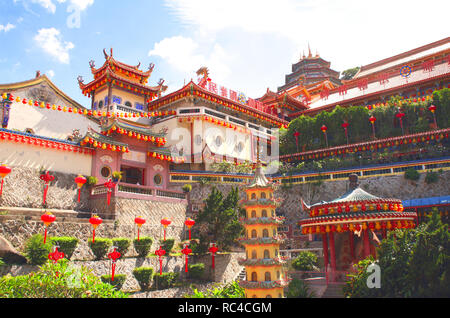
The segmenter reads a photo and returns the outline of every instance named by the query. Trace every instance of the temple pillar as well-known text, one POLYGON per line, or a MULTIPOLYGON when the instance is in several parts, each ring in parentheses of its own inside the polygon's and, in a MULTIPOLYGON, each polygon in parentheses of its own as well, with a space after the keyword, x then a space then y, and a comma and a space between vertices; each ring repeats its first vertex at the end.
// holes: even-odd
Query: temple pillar
POLYGON ((363 231, 363 240, 364 254, 364 258, 368 257, 371 253, 370 252, 369 232, 369 230, 367 229, 363 231))
POLYGON ((336 255, 335 250, 334 233, 330 231, 329 236, 330 253, 330 257, 331 273, 332 273, 330 279, 331 277, 331 281, 334 281, 335 274, 336 268, 336 255))
POLYGON ((327 271, 328 263, 329 263, 328 252, 328 243, 327 234, 325 233, 323 234, 322 235, 323 249, 324 261, 324 265, 325 271, 327 271))
POLYGON ((355 263, 355 258, 354 243, 354 239, 353 235, 354 235, 352 231, 349 231, 349 244, 351 259, 352 263, 355 263))

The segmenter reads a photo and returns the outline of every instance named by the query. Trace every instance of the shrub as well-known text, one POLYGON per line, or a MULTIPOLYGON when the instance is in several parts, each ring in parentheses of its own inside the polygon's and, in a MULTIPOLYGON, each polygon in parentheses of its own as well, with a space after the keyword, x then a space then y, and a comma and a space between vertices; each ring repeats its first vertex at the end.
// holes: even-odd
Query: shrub
POLYGON ((49 239, 44 245, 42 234, 35 234, 28 239, 25 245, 25 256, 28 262, 32 265, 42 265, 46 263, 48 259, 48 254, 52 252, 52 245, 49 239))
POLYGON ((112 285, 115 289, 116 290, 120 290, 122 287, 126 279, 126 275, 124 274, 115 274, 114 277, 114 281, 111 280, 111 275, 102 275, 101 278, 102 282, 105 283, 112 285))
POLYGON ((148 290, 150 286, 152 278, 154 272, 153 268, 147 267, 137 267, 133 269, 133 274, 136 279, 138 282, 142 290, 148 290))
POLYGON ((311 271, 315 269, 318 265, 318 259, 317 255, 311 252, 305 251, 301 252, 300 252, 296 259, 294 259, 292 263, 292 267, 296 270, 301 271, 311 271))
POLYGON ((159 290, 166 289, 174 287, 177 280, 178 280, 179 274, 180 273, 175 273, 171 272, 169 273, 162 273, 162 275, 159 275, 159 273, 155 274, 153 278, 154 282, 154 286, 159 290))
POLYGON ((39 271, 31 273, 27 275, 13 277, 8 275, 0 278, 0 298, 126 298, 128 295, 120 291, 115 290, 113 286, 104 283, 97 277, 91 273, 91 270, 83 266, 80 267, 70 266, 68 260, 62 260, 55 264, 49 262, 40 268, 39 271))
POLYGON ((93 186, 97 184, 98 180, 98 178, 93 176, 89 176, 88 175, 87 180, 88 185, 89 185, 93 186))
POLYGON ((122 257, 126 254, 131 244, 131 239, 127 238, 113 238, 112 241, 113 246, 116 246, 119 253, 120 252, 122 256, 122 257))
POLYGON ((165 250, 167 254, 171 252, 173 248, 175 241, 173 238, 169 238, 168 240, 167 238, 165 242, 162 238, 160 241, 160 246, 165 250))
POLYGON ((234 281, 224 286, 214 286, 213 289, 209 289, 204 292, 199 292, 197 288, 191 287, 193 293, 184 295, 184 298, 245 298, 245 290, 241 287, 240 287, 238 281, 234 281))
POLYGON ((204 280, 205 278, 205 264, 201 263, 196 263, 198 264, 188 265, 189 273, 189 277, 190 277, 196 280, 204 280))
POLYGON ((2 259, 1 257, 0 259, 0 266, 4 266, 5 264, 2 259))
POLYGON ((425 178, 425 182, 428 184, 432 183, 436 183, 438 181, 439 177, 438 173, 434 171, 427 171, 425 178))
POLYGON ((183 184, 182 190, 184 193, 188 193, 192 191, 192 185, 190 184, 185 184, 184 186, 183 184))
POLYGON ((112 243, 111 239, 105 238, 96 238, 94 242, 92 242, 92 238, 88 240, 88 244, 91 249, 97 260, 102 259, 108 252, 112 245, 112 243))
POLYGON ((307 284, 302 280, 295 278, 289 283, 287 295, 287 298, 310 298, 314 297, 314 292, 310 291, 310 290, 307 284))
POLYGON ((406 170, 404 176, 405 179, 416 181, 419 180, 420 176, 420 173, 416 170, 414 168, 410 168, 406 170))
POLYGON ((134 239, 133 243, 134 245, 134 247, 139 257, 146 257, 148 254, 151 248, 153 241, 153 239, 149 237, 140 237, 140 240, 134 239))
POLYGON ((77 238, 73 237, 51 237, 50 239, 53 245, 55 246, 59 246, 58 251, 62 252, 65 254, 65 258, 70 259, 72 256, 74 252, 79 241, 77 238))

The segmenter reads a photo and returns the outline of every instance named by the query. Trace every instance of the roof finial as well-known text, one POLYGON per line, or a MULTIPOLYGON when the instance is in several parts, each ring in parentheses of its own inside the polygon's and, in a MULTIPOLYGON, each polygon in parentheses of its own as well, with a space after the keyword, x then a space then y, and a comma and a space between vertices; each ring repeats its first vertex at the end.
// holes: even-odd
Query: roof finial
POLYGON ((308 41, 308 58, 312 57, 312 55, 309 43, 308 41))

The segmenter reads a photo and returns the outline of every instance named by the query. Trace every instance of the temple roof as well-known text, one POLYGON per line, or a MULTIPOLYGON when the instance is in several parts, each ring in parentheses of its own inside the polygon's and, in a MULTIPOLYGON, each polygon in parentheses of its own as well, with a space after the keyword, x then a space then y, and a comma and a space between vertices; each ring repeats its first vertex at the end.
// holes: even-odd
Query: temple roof
POLYGON ((115 118, 115 119, 106 125, 101 127, 102 131, 108 131, 114 126, 128 131, 132 131, 143 135, 158 137, 162 138, 167 134, 163 132, 157 133, 153 132, 152 128, 149 126, 144 124, 140 124, 136 122, 126 120, 119 118, 115 118))

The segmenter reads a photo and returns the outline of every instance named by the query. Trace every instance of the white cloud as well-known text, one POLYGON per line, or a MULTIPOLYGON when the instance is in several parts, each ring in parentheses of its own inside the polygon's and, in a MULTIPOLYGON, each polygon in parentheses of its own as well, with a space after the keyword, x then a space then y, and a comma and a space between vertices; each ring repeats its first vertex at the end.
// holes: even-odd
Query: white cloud
POLYGON ((224 49, 219 44, 215 44, 210 50, 210 52, 200 52, 200 45, 190 37, 174 36, 175 37, 166 38, 155 44, 153 49, 149 51, 148 56, 158 56, 164 60, 177 71, 188 77, 192 77, 199 68, 206 65, 214 75, 216 80, 222 80, 228 76, 231 72, 226 63, 229 58, 224 49))
POLYGON ((47 73, 47 74, 49 78, 53 78, 55 76, 55 72, 53 70, 49 70, 47 73))
MULTIPOLYGON (((73 5, 77 8, 82 11, 93 4, 95 0, 22 0, 23 3, 26 8, 27 6, 28 1, 29 2, 40 5, 40 6, 44 8, 51 13, 55 13, 56 11, 56 3, 60 4, 65 3, 69 3, 69 5, 73 5)), ((14 2, 18 2, 21 0, 14 0, 14 2)))
POLYGON ((5 24, 7 25, 1 25, 0 23, 0 32, 2 32, 2 31, 6 33, 7 32, 15 28, 16 26, 10 23, 5 24))
POLYGON ((46 53, 55 58, 60 62, 66 64, 70 63, 70 58, 69 51, 75 47, 73 43, 69 42, 63 41, 61 36, 60 31, 54 28, 44 28, 39 30, 37 35, 34 38, 39 47, 43 49, 46 53))

